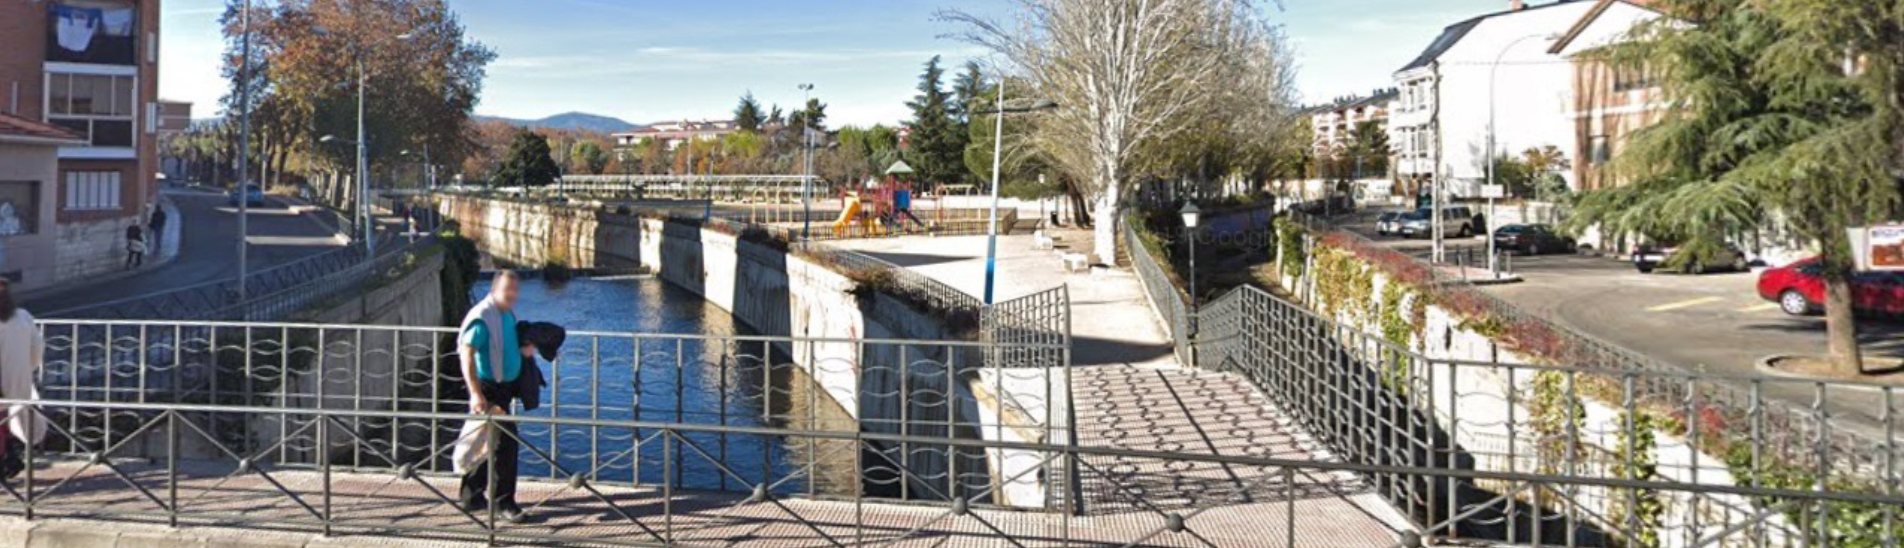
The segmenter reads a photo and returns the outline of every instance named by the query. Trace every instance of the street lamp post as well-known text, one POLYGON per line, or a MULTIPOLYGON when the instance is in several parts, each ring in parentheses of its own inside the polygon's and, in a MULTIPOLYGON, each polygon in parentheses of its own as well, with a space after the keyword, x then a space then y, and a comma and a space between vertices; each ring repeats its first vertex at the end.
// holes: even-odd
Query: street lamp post
POLYGON ((1184 205, 1179 211, 1185 230, 1185 236, 1189 241, 1189 264, 1190 276, 1188 281, 1190 302, 1189 315, 1190 325, 1189 333, 1192 338, 1197 334, 1198 328, 1196 319, 1198 295, 1197 290, 1197 230, 1200 224, 1200 210, 1193 201, 1186 201, 1184 205))
POLYGON ((998 86, 998 95, 994 112, 996 119, 995 123, 993 169, 990 197, 987 252, 986 257, 983 303, 987 305, 993 304, 996 273, 996 256, 998 229, 999 192, 1001 185, 1002 146, 1005 115, 1012 113, 1024 113, 1057 108, 1057 103, 1047 100, 1041 100, 1027 107, 1012 109, 1005 108, 1005 80, 1001 76, 998 86))
MULTIPOLYGON (((250 198, 248 176, 250 124, 250 31, 249 16, 250 0, 245 0, 241 9, 241 58, 238 106, 240 121, 240 143, 237 160, 238 222, 237 249, 238 253, 237 296, 241 301, 246 298, 248 291, 248 219, 250 198)), ((159 235, 155 241, 163 243, 163 235, 159 235)))
MULTIPOLYGON (((805 146, 804 171, 802 190, 803 222, 802 239, 803 243, 810 239, 812 183, 813 173, 813 144, 811 134, 811 121, 802 116, 802 135, 805 146)), ((801 107, 805 108, 807 104, 811 102, 811 92, 815 86, 810 83, 803 83, 798 86, 803 92, 804 99, 801 107)))
POLYGON ((1487 130, 1487 149, 1485 161, 1487 168, 1487 186, 1483 192, 1487 200, 1487 210, 1484 227, 1486 243, 1488 267, 1490 273, 1498 272, 1498 259, 1494 231, 1497 224, 1495 206, 1496 197, 1505 193, 1496 191, 1498 164, 1496 135, 1498 70, 1508 52, 1521 43, 1530 39, 1541 38, 1556 40, 1558 36, 1550 34, 1530 34, 1513 40, 1500 50, 1490 68, 1489 91, 1489 114, 1487 130))
POLYGON ((985 270, 984 296, 983 304, 990 305, 994 303, 994 296, 999 199, 999 190, 1001 179, 1001 162, 1004 121, 1005 116, 1004 105, 1006 82, 1004 78, 1000 76, 996 101, 997 109, 992 167, 992 175, 988 221, 987 260, 985 270))

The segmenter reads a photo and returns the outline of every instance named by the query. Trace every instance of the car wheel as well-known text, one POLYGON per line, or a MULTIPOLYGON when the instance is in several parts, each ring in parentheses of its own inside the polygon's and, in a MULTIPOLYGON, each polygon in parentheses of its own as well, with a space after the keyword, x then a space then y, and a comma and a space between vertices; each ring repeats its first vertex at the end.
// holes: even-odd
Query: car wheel
POLYGON ((1457 233, 1457 238, 1466 238, 1471 237, 1472 233, 1470 227, 1464 224, 1457 233))
POLYGON ((1687 272, 1694 275, 1704 275, 1707 271, 1707 267, 1701 262, 1696 261, 1687 266, 1687 272))
POLYGON ((1538 244, 1529 244, 1525 250, 1525 254, 1529 256, 1533 256, 1540 255, 1541 251, 1538 244))
POLYGON ((1730 266, 1733 271, 1741 272, 1745 272, 1749 270, 1748 262, 1744 256, 1740 255, 1735 257, 1734 261, 1730 266))
POLYGON ((1654 267, 1650 266, 1637 266, 1638 271, 1643 274, 1651 274, 1655 269, 1654 267))
POLYGON ((1785 314, 1796 316, 1805 316, 1810 314, 1812 309, 1810 302, 1804 295, 1796 290, 1788 289, 1780 294, 1778 302, 1780 308, 1785 314))

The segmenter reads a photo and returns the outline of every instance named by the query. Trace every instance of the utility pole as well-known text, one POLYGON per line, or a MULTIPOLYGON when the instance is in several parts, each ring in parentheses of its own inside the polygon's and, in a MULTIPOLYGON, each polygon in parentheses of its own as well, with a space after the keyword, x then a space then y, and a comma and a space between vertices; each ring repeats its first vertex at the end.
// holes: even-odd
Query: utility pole
POLYGON ((241 8, 241 65, 239 69, 239 88, 240 144, 237 160, 238 181, 235 189, 238 193, 238 234, 237 243, 238 259, 237 294, 241 303, 248 295, 248 206, 250 195, 248 165, 249 160, 250 114, 250 40, 251 36, 249 20, 250 0, 245 0, 241 8))
POLYGON ((375 257, 375 245, 374 222, 369 204, 370 198, 370 187, 367 170, 367 151, 365 121, 365 89, 368 85, 360 47, 356 59, 356 69, 358 74, 356 136, 356 165, 358 184, 357 208, 360 219, 360 228, 366 251, 366 261, 375 257))
MULTIPOLYGON (((811 210, 813 167, 813 143, 811 125, 811 121, 803 116, 802 128, 805 151, 803 186, 803 222, 802 241, 810 239, 811 223, 811 210)), ((799 86, 803 91, 803 98, 802 109, 811 101, 811 92, 814 88, 814 84, 806 83, 799 86)))

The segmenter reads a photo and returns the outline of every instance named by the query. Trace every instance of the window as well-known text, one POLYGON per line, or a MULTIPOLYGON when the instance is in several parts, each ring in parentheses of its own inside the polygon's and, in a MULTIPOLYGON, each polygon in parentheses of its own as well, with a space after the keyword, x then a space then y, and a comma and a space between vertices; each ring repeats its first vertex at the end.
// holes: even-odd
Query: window
POLYGON ((1601 166, 1609 161, 1611 153, 1608 138, 1604 135, 1597 135, 1590 137, 1588 147, 1588 158, 1591 165, 1596 167, 1601 166))
POLYGON ((1655 87, 1655 82, 1652 72, 1649 67, 1615 66, 1613 70, 1613 87, 1615 92, 1622 92, 1655 87))
POLYGON ((134 145, 134 123, 137 100, 136 80, 133 76, 86 74, 47 73, 47 120, 51 123, 67 128, 83 136, 95 147, 130 147, 134 145))
POLYGON ((64 189, 65 197, 64 210, 69 211, 103 211, 120 209, 121 173, 116 171, 75 171, 65 173, 64 189))
POLYGON ((28 181, 0 181, 0 237, 35 234, 38 229, 38 215, 40 211, 39 192, 39 183, 28 181))
POLYGON ((128 0, 90 0, 69 2, 57 1, 47 3, 46 60, 56 62, 121 65, 135 65, 138 58, 137 30, 138 24, 136 7, 128 0))

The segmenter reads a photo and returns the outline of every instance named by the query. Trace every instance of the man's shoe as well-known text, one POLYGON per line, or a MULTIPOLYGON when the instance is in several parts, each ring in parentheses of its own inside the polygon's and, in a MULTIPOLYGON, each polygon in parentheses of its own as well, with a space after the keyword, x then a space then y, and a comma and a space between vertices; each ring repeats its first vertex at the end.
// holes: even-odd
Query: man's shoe
POLYGON ((462 509, 470 513, 479 515, 487 509, 487 499, 477 499, 475 500, 460 502, 462 509))
POLYGON ((499 520, 514 524, 520 524, 525 523, 528 519, 527 513, 522 509, 513 505, 502 507, 498 513, 499 520))

